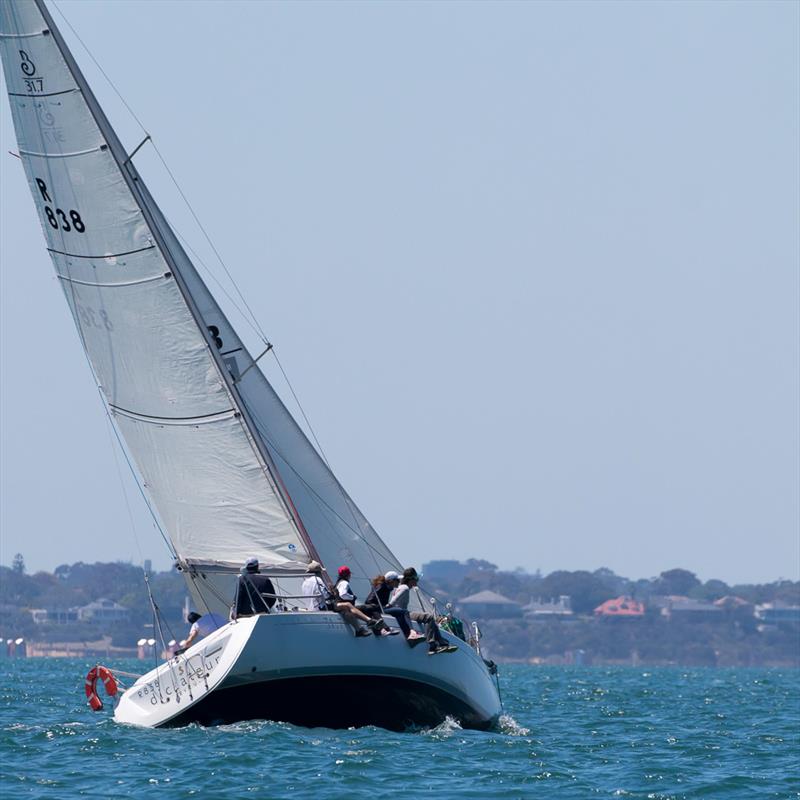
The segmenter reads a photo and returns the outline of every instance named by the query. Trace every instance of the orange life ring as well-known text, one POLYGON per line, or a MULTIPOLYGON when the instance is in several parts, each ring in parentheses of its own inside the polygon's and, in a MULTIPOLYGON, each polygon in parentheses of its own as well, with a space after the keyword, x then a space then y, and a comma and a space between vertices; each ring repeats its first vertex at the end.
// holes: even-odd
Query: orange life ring
POLYGON ((98 679, 102 681, 104 687, 106 692, 109 697, 115 697, 118 691, 118 686, 112 672, 107 668, 98 664, 87 673, 85 681, 85 691, 89 706, 96 712, 103 708, 103 703, 97 693, 96 688, 98 679))

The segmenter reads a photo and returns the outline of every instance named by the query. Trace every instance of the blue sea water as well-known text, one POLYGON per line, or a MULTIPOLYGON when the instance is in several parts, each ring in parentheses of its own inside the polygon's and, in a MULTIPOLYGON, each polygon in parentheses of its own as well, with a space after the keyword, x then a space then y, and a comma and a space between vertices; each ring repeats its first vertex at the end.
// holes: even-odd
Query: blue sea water
MULTIPOLYGON (((395 796, 453 798, 724 798, 800 798, 800 671, 697 669, 503 667, 500 682, 507 715, 496 732, 467 731, 448 721, 435 729, 397 734, 374 728, 344 730, 306 729, 264 720, 217 727, 146 730, 115 724, 106 710, 93 714, 84 703, 83 678, 91 664, 80 660, 0 660, 0 796, 4 798, 134 798, 158 796, 173 798, 370 798, 395 796)), ((141 662, 132 661, 117 666, 137 672, 141 662)))

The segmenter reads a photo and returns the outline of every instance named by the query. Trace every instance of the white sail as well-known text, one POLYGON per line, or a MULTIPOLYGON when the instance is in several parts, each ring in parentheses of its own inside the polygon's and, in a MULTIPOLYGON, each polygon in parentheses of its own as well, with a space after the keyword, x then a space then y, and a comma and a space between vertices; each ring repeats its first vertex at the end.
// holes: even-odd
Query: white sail
POLYGON ((0 5, 0 44, 21 155, 53 260, 96 376, 181 561, 198 569, 237 565, 253 553, 267 564, 295 567, 314 555, 333 572, 340 563, 351 566, 358 595, 365 597, 368 578, 400 564, 344 490, 294 420, 219 307, 121 147, 52 24, 35 0, 17 0, 0 5))
POLYGON ((239 565, 252 554, 267 564, 297 565, 310 557, 295 520, 227 386, 210 334, 199 322, 171 264, 173 259, 151 224, 137 188, 141 182, 66 49, 45 10, 32 0, 0 2, 0 50, 21 157, 51 256, 93 370, 179 558, 190 563, 239 565))

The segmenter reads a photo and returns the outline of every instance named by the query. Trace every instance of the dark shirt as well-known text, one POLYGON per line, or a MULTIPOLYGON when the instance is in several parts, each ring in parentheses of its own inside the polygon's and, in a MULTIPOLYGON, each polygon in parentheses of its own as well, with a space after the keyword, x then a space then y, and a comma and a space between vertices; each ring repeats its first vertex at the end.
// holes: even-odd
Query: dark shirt
POLYGON ((249 572, 239 576, 238 592, 236 610, 236 616, 247 616, 267 612, 273 607, 276 601, 276 597, 263 597, 264 594, 275 595, 275 589, 269 577, 256 573, 249 572))
POLYGON ((385 608, 388 604, 391 589, 385 581, 377 586, 373 586, 366 600, 366 604, 371 605, 379 605, 385 608))

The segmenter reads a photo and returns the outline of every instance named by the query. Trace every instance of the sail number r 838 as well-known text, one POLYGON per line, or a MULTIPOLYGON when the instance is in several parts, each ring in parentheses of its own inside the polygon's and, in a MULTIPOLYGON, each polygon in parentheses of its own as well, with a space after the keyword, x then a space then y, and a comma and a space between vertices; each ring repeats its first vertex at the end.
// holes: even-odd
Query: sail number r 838
MULTIPOLYGON (((44 207, 45 214, 50 225, 56 230, 60 229, 66 232, 73 230, 80 233, 84 233, 86 228, 80 214, 77 210, 72 209, 65 213, 62 209, 58 208, 53 209, 50 205, 45 204, 44 207)), ((46 183, 41 179, 36 176, 35 180, 42 196, 46 203, 52 203, 46 183)))

